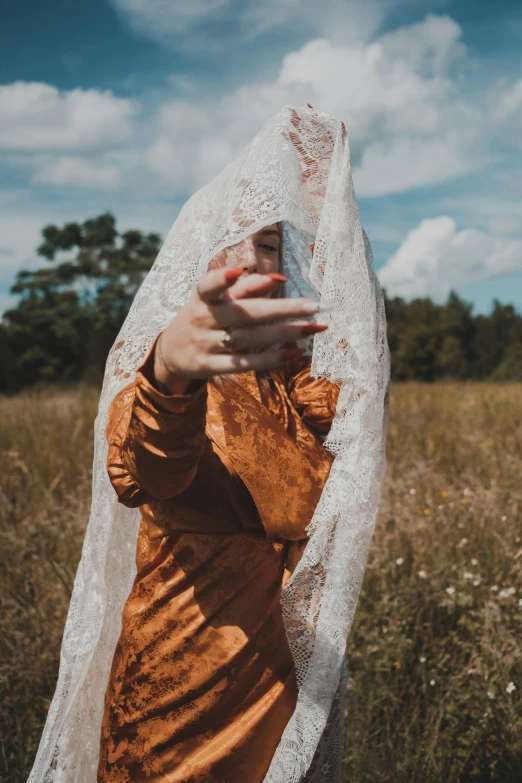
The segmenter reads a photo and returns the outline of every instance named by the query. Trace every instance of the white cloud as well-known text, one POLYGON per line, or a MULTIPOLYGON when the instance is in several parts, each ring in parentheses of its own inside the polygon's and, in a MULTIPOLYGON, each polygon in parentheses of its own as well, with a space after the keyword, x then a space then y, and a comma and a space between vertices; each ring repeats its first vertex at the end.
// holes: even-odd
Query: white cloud
POLYGON ((53 221, 49 214, 31 215, 4 209, 0 216, 0 286, 12 285, 14 275, 20 268, 34 268, 43 262, 41 258, 37 263, 36 248, 41 242, 41 230, 43 226, 53 221))
POLYGON ((149 169, 168 184, 174 184, 177 193, 185 193, 192 188, 195 180, 195 171, 197 163, 194 159, 197 145, 203 147, 203 142, 209 129, 209 112, 204 103, 200 105, 177 99, 164 105, 158 111, 156 120, 158 133, 156 139, 145 152, 145 162, 149 169))
POLYGON ((399 248, 378 272, 380 281, 389 295, 410 298, 428 295, 436 301, 443 301, 451 289, 457 289, 465 284, 515 272, 522 272, 522 240, 499 237, 472 229, 458 230, 455 221, 447 216, 423 220, 414 230, 410 231, 399 248))
POLYGON ((522 120, 522 78, 503 89, 499 89, 495 96, 493 112, 493 120, 497 122, 505 122, 512 119, 515 115, 519 115, 519 119, 522 120))
MULTIPOLYGON (((265 0, 262 4, 257 0, 110 0, 136 31, 171 48, 189 48, 193 51, 199 47, 224 48, 232 41, 236 47, 244 46, 252 39, 273 29, 290 28, 294 34, 299 31, 313 35, 325 35, 334 40, 367 40, 391 10, 398 6, 407 4, 407 0, 323 0, 319 11, 316 0, 265 0), (219 24, 219 40, 215 35, 212 25, 219 24)), ((441 3, 433 0, 427 4, 433 7, 441 3)))
POLYGON ((500 137, 502 143, 507 141, 512 143, 515 148, 522 149, 522 78, 510 84, 503 80, 499 80, 490 91, 489 100, 491 112, 491 120, 500 137))
POLYGON ((480 141, 478 133, 473 129, 458 131, 449 131, 438 137, 428 139, 411 137, 399 138, 389 142, 381 142, 369 146, 364 150, 360 166, 353 176, 357 194, 362 197, 380 196, 389 193, 405 192, 420 186, 441 183, 472 171, 483 164, 485 160, 469 153, 480 141))
POLYGON ((108 191, 119 189, 121 180, 119 167, 112 165, 103 165, 77 157, 67 156, 62 156, 43 165, 34 173, 32 181, 38 184, 48 184, 58 186, 66 186, 108 191))
POLYGON ((109 91, 75 89, 61 92, 54 86, 42 83, 15 82, 11 84, 0 86, 0 149, 29 152, 44 150, 69 150, 102 147, 118 143, 132 134, 132 119, 137 110, 137 104, 130 100, 116 97, 109 91))
POLYGON ((405 63, 413 70, 419 73, 442 75, 446 73, 448 68, 460 57, 466 54, 466 47, 460 40, 462 32, 460 25, 448 16, 439 16, 430 14, 422 22, 403 27, 388 33, 381 38, 380 44, 389 58, 397 59, 405 63))
POLYGON ((214 15, 218 12, 230 6, 230 0, 174 0, 121 0, 111 0, 113 5, 124 13, 134 28, 145 35, 157 39, 164 40, 170 35, 182 33, 193 24, 214 15))
POLYGON ((498 216, 491 217, 488 222, 488 228, 491 233, 501 235, 508 235, 522 233, 522 215, 496 215, 498 216))
POLYGON ((451 75, 451 69, 465 54, 459 25, 448 17, 428 16, 423 22, 400 28, 369 43, 358 42, 336 44, 326 39, 316 39, 284 57, 275 82, 245 85, 219 100, 175 101, 165 104, 158 113, 156 139, 147 152, 146 163, 177 193, 198 187, 213 177, 252 137, 272 114, 286 103, 302 105, 308 102, 319 110, 331 112, 344 120, 349 134, 357 188, 361 195, 376 196, 449 180, 483 165, 487 159, 482 148, 481 115, 467 105, 451 75))

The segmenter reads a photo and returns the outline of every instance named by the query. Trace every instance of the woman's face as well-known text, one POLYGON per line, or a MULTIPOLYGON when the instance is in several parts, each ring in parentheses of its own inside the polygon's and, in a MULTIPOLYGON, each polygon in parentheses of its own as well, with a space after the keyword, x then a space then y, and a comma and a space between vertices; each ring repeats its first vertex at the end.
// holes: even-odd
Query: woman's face
POLYGON ((255 272, 262 274, 279 272, 281 234, 277 223, 264 227, 240 242, 221 251, 209 262, 208 270, 224 267, 241 267, 245 270, 245 274, 251 274, 255 272))

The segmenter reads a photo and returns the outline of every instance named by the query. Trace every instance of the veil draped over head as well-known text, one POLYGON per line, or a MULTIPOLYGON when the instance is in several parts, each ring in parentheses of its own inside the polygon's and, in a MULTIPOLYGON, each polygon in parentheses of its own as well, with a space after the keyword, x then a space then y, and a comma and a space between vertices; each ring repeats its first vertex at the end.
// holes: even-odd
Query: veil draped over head
POLYGON ((282 270, 287 277, 286 295, 317 297, 327 309, 320 319, 330 327, 313 338, 312 376, 342 382, 334 421, 324 445, 336 458, 307 532, 310 537, 295 571, 282 589, 281 602, 286 633, 295 663, 298 688, 297 705, 274 754, 264 783, 299 783, 308 771, 314 783, 329 783, 339 775, 343 746, 343 699, 346 687, 345 648, 364 574, 379 501, 385 461, 389 364, 383 298, 373 270, 370 246, 362 228, 352 182, 348 141, 344 125, 335 117, 306 108, 284 107, 268 122, 246 148, 210 183, 186 202, 137 295, 107 361, 95 430, 92 508, 64 631, 58 680, 29 783, 95 783, 104 700, 113 655, 121 629, 121 615, 136 574, 135 555, 140 511, 119 505, 107 474, 105 427, 109 405, 116 394, 131 381, 157 335, 188 300, 212 258, 224 248, 237 243, 264 226, 281 221, 283 232, 282 270))

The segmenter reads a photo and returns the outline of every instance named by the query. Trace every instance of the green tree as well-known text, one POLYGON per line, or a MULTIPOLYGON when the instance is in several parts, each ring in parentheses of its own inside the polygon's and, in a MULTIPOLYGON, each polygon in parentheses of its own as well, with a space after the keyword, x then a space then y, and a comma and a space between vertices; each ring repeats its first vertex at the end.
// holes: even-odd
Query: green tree
POLYGON ((434 380, 436 373, 435 363, 438 347, 437 324, 439 315, 437 306, 428 298, 414 300, 406 303, 402 298, 386 299, 386 307, 388 326, 388 336, 392 361, 392 377, 396 380, 407 380, 416 379, 428 381, 434 380))
POLYGON ((468 378, 485 379, 490 377, 495 368, 503 366, 496 376, 505 380, 518 378, 516 366, 517 347, 522 343, 522 318, 512 305, 504 305, 496 301, 491 315, 472 316, 472 305, 460 299, 455 292, 451 292, 446 303, 442 305, 435 304, 428 298, 416 299, 409 302, 397 297, 392 299, 385 297, 388 326, 388 338, 392 360, 392 378, 396 380, 414 379, 428 381, 446 378, 468 378))
POLYGON ((437 377, 464 378, 469 376, 473 350, 473 340, 475 332, 475 326, 472 314, 472 305, 461 300, 455 292, 451 290, 446 304, 439 309, 437 323, 437 335, 438 349, 435 362, 437 377))
POLYGON ((0 377, 0 388, 7 391, 38 381, 69 381, 85 377, 100 378, 107 354, 119 330, 137 290, 158 252, 161 240, 157 234, 131 230, 119 235, 114 218, 109 212, 81 223, 69 223, 60 228, 51 224, 42 230, 43 241, 36 252, 52 263, 34 271, 25 270, 19 273, 11 292, 21 295, 19 305, 4 314, 1 339, 5 343, 10 355, 16 356, 16 368, 12 367, 0 377))
POLYGON ((511 345, 506 351, 503 359, 491 374, 490 379, 494 381, 517 381, 522 382, 522 342, 518 342, 511 345))

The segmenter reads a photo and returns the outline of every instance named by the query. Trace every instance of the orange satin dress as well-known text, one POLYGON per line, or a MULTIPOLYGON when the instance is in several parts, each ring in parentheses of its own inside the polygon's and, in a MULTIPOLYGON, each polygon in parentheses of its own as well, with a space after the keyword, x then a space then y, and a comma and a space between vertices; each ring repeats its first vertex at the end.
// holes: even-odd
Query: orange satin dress
POLYGON ((322 445, 320 435, 328 432, 335 409, 339 385, 310 378, 308 359, 293 361, 259 381, 254 372, 199 383, 194 391, 183 395, 163 395, 150 382, 154 358, 154 347, 132 382, 112 402, 107 425, 109 476, 121 503, 140 508, 141 518, 136 554, 137 574, 123 611, 121 634, 116 648, 105 697, 97 781, 105 783, 261 783, 287 723, 295 709, 297 690, 294 664, 285 633, 280 604, 281 589, 295 567, 307 541, 306 531, 330 469, 332 458, 322 445))

